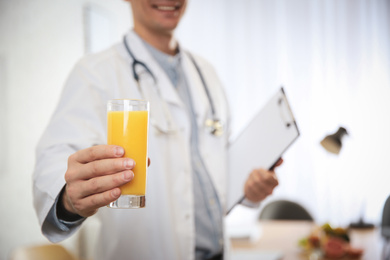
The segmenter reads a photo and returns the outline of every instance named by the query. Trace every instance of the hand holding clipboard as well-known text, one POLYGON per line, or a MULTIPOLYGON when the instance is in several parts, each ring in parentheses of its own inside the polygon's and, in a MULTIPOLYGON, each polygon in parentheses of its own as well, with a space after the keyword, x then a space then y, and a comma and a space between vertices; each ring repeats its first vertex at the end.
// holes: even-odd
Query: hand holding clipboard
POLYGON ((229 171, 229 181, 228 214, 236 204, 240 203, 246 198, 242 196, 242 189, 249 174, 254 168, 262 167, 271 170, 275 167, 282 155, 300 135, 297 125, 291 110, 286 96, 283 87, 277 92, 271 98, 242 132, 229 146, 229 171))

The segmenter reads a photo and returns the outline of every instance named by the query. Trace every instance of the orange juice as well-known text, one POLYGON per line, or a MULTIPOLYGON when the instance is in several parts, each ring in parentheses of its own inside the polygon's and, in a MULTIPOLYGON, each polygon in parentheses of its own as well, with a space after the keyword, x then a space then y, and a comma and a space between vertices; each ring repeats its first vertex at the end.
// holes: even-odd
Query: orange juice
POLYGON ((148 157, 147 159, 147 144, 148 122, 148 111, 108 111, 107 121, 108 119, 108 144, 118 145, 124 148, 125 152, 124 157, 132 158, 136 163, 135 167, 133 168, 134 176, 133 180, 121 187, 122 195, 145 195, 146 189, 146 174, 148 157))

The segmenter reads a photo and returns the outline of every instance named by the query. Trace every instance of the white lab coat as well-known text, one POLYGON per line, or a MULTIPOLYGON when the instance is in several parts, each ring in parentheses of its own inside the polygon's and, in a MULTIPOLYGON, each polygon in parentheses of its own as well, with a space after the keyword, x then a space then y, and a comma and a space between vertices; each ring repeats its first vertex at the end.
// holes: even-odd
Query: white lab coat
MULTIPOLYGON (((195 238, 194 215, 194 204, 190 150, 190 122, 184 106, 169 79, 145 48, 136 34, 132 30, 126 36, 131 49, 135 56, 146 64, 157 78, 161 96, 149 91, 154 87, 148 85, 146 93, 151 104, 150 120, 155 122, 163 130, 166 126, 166 117, 159 107, 162 98, 167 104, 176 129, 175 133, 167 134, 161 133, 151 124, 149 136, 149 155, 151 162, 148 173, 146 208, 133 210, 100 208, 97 215, 101 222, 95 259, 164 259, 175 260, 194 259, 195 238)), ((33 177, 34 183, 34 204, 43 232, 50 241, 57 242, 63 240, 75 232, 61 232, 53 230, 45 219, 56 197, 65 183, 64 174, 67 168, 67 157, 76 151, 93 145, 106 143, 106 104, 109 99, 122 98, 143 98, 134 81, 131 68, 132 60, 121 42, 106 51, 83 58, 75 67, 66 83, 58 106, 50 122, 37 147, 37 162, 33 177)), ((220 137, 212 136, 204 126, 205 119, 211 116, 210 105, 198 73, 187 55, 183 55, 183 62, 194 103, 199 130, 200 150, 222 205, 226 206, 227 166, 228 112, 226 99, 221 85, 213 68, 203 59, 196 57, 197 62, 207 82, 218 116, 224 123, 224 135, 220 137)))

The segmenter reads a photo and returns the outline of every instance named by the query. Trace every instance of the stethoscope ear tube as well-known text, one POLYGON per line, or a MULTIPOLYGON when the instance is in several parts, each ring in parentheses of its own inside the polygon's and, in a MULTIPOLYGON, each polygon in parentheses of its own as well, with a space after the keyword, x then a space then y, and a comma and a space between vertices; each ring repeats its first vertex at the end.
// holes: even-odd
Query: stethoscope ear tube
POLYGON ((138 83, 139 81, 139 76, 137 72, 136 71, 136 66, 139 65, 142 67, 150 74, 154 81, 154 83, 157 83, 157 81, 153 73, 152 72, 145 63, 142 62, 135 58, 135 57, 129 47, 126 40, 126 36, 124 36, 123 41, 124 44, 127 51, 133 60, 132 67, 133 77, 138 83))
POLYGON ((211 95, 209 91, 209 89, 201 71, 198 65, 192 55, 188 52, 187 53, 195 67, 200 77, 202 83, 204 87, 204 89, 208 98, 212 114, 212 116, 214 121, 218 120, 216 117, 216 113, 214 103, 211 97, 211 95))

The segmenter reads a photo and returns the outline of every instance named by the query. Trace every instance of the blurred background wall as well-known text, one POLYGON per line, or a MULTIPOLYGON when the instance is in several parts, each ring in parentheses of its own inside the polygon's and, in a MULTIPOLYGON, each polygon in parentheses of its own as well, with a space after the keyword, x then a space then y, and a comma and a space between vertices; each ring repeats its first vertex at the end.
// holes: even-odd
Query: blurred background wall
MULTIPOLYGON (((177 36, 183 46, 209 59, 215 66, 225 86, 232 108, 234 120, 233 131, 237 133, 270 96, 283 84, 301 131, 301 138, 284 156, 285 162, 278 172, 280 185, 272 196, 267 199, 286 198, 298 201, 309 209, 318 223, 329 222, 336 225, 347 225, 363 216, 366 221, 379 224, 383 204, 390 192, 390 167, 388 160, 390 145, 390 35, 390 1, 386 0, 212 0, 190 0, 187 12, 177 32, 177 36), (350 132, 339 156, 326 153, 319 144, 324 136, 335 131, 339 126, 343 126, 350 132)), ((98 51, 120 40, 122 36, 132 25, 129 6, 122 0, 59 0, 55 1, 43 0, 0 0, 0 198, 0 231, 0 259, 6 259, 15 247, 48 242, 41 234, 32 204, 32 187, 31 176, 35 161, 34 149, 57 103, 64 81, 75 62, 86 53, 98 51)), ((80 255, 79 237, 76 236, 64 242, 66 246, 80 255)))
MULTIPOLYGON (((94 50, 99 47, 98 43, 88 44, 91 40, 88 36, 100 25, 101 35, 106 36, 100 47, 106 47, 114 41, 121 39, 123 33, 131 27, 130 10, 128 4, 120 0, 108 1, 58 0, 60 1, 38 0, 31 1, 21 0, 12 1, 0 0, 0 114, 1 118, 0 141, 1 152, 0 157, 0 211, 0 259, 6 259, 12 250, 19 246, 44 243, 48 242, 41 234, 36 215, 33 209, 32 194, 32 173, 35 161, 35 147, 56 105, 64 82, 69 72, 76 61, 89 50, 94 50), (98 25, 88 24, 92 21, 98 25)), ((77 236, 64 244, 77 253, 77 236)))

